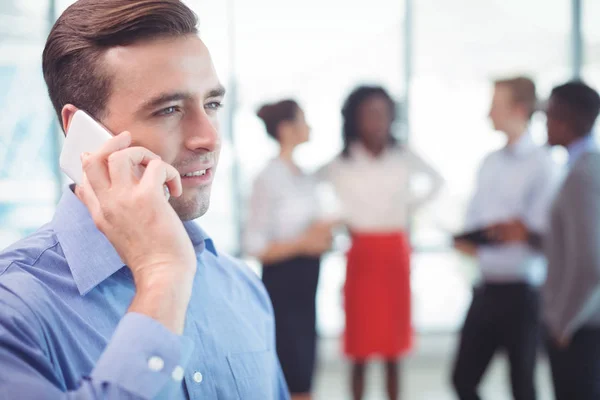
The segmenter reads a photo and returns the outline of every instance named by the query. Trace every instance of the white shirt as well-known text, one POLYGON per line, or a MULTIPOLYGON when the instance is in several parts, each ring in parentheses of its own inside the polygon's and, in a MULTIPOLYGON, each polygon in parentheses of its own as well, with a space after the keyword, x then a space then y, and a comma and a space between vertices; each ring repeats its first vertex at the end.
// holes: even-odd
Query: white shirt
MULTIPOLYGON (((466 229, 471 230, 514 219, 521 219, 530 230, 541 234, 545 233, 548 226, 550 207, 559 182, 558 171, 547 148, 536 146, 530 135, 526 133, 512 146, 503 148, 488 155, 480 167, 477 180, 476 190, 468 209, 466 221, 466 229)), ((545 260, 540 252, 534 250, 526 244, 519 243, 499 246, 483 246, 479 248, 477 256, 480 266, 483 280, 487 282, 523 282, 539 286, 545 279, 546 270, 545 260)))
POLYGON ((270 162, 255 180, 251 196, 249 212, 244 235, 244 251, 253 256, 257 256, 264 252, 271 242, 291 240, 297 237, 319 218, 319 208, 316 190, 316 180, 312 177, 294 169, 279 157, 270 162))
POLYGON ((413 209, 427 201, 438 191, 443 181, 440 175, 426 162, 406 147, 396 146, 386 149, 380 156, 375 157, 359 143, 355 143, 350 149, 350 156, 346 159, 340 155, 319 171, 320 177, 332 183, 339 201, 341 217, 352 230, 371 233, 386 232, 393 232, 406 229, 410 213, 413 209), (415 178, 426 177, 430 184, 430 190, 424 195, 416 194, 414 188, 415 178))

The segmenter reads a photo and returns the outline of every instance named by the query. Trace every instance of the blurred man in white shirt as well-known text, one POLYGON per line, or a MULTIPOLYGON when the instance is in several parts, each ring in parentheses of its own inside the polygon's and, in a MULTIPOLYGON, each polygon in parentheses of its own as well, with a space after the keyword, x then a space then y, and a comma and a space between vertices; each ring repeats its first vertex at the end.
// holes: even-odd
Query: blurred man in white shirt
POLYGON ((537 146, 533 141, 529 132, 529 124, 536 107, 535 85, 529 78, 520 77, 495 82, 495 89, 489 116, 496 130, 504 133, 507 139, 506 146, 488 155, 479 169, 475 193, 468 210, 466 221, 467 232, 481 230, 490 243, 478 244, 471 241, 458 240, 454 243, 458 250, 475 257, 481 270, 481 282, 475 287, 472 303, 465 320, 452 377, 456 393, 461 400, 480 400, 477 388, 494 354, 503 349, 508 355, 513 396, 515 400, 531 400, 536 398, 534 377, 540 325, 539 287, 545 279, 545 263, 540 247, 540 238, 546 229, 549 209, 555 185, 553 164, 548 149, 537 146))

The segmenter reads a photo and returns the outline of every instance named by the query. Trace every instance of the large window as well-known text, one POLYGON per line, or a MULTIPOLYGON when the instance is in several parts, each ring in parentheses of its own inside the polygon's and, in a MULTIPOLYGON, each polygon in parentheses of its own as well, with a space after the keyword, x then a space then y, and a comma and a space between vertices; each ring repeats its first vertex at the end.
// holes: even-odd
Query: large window
POLYGON ((34 230, 51 218, 58 193, 56 182, 55 154, 53 115, 52 108, 47 98, 45 85, 42 78, 40 58, 49 22, 48 17, 48 1, 0 1, 0 249, 34 230))
MULTIPOLYGON (((600 91, 600 2, 593 0, 586 0, 582 2, 582 26, 584 42, 583 45, 583 79, 596 90, 600 91)), ((596 122, 596 135, 600 127, 600 121, 596 122)))

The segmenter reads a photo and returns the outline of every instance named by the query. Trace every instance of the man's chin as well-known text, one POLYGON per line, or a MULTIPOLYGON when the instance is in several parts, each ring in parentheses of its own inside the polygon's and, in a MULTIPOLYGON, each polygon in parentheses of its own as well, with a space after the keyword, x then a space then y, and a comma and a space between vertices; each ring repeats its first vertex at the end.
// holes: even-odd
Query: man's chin
POLYGON ((183 221, 193 220, 202 217, 208 211, 210 202, 210 196, 209 194, 197 196, 194 198, 185 198, 185 194, 180 198, 173 198, 170 202, 178 216, 183 221))

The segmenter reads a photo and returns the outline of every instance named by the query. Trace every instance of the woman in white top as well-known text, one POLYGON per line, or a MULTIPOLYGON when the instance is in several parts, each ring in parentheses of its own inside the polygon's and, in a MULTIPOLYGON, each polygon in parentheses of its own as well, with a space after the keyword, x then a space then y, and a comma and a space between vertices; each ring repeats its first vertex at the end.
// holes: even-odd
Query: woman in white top
POLYGON ((296 147, 309 139, 309 127, 305 120, 303 111, 294 100, 285 100, 277 103, 263 106, 257 114, 265 124, 267 133, 280 143, 280 155, 269 163, 254 182, 244 243, 246 252, 258 258, 263 263, 263 281, 272 301, 275 315, 277 352, 293 399, 309 399, 315 361, 316 328, 315 301, 321 255, 330 248, 332 239, 331 224, 319 219, 315 180, 301 171, 293 161, 293 153, 296 147))
POLYGON ((391 134, 391 127, 395 117, 395 104, 387 92, 381 87, 360 87, 349 96, 342 110, 344 122, 343 132, 344 148, 341 154, 321 170, 321 175, 333 184, 338 197, 343 220, 351 234, 352 244, 347 260, 347 276, 344 289, 346 320, 344 351, 353 361, 352 384, 354 399, 362 399, 366 361, 373 356, 383 357, 387 367, 387 390, 390 399, 398 399, 399 358, 411 349, 412 343, 410 288, 410 247, 406 231, 410 212, 436 194, 442 183, 440 175, 417 155, 404 146, 399 145, 391 134), (420 174, 431 180, 430 190, 422 196, 415 196, 410 189, 411 180, 420 174))

